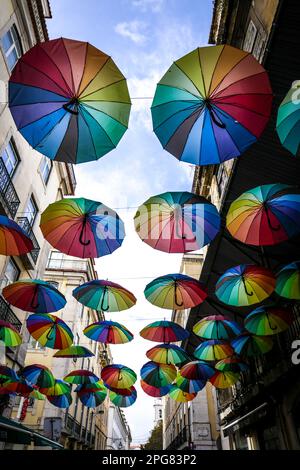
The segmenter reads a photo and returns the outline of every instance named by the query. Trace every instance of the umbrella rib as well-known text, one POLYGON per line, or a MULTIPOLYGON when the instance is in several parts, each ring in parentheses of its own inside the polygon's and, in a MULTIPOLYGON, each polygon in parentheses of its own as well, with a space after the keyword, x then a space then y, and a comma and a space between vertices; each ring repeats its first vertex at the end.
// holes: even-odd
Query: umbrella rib
POLYGON ((193 96, 194 96, 199 99, 199 96, 204 100, 204 98, 201 92, 194 82, 193 81, 186 73, 178 64, 179 63, 175 62, 174 63, 178 68, 188 79, 194 86, 198 91, 200 95, 198 96, 188 90, 184 89, 186 88, 181 88, 175 87, 171 85, 164 85, 166 84, 162 85, 165 86, 173 88, 177 88, 177 89, 186 91, 193 96))
MULTIPOLYGON (((204 110, 204 106, 200 104, 198 102, 189 107, 187 107, 183 110, 176 111, 176 112, 168 116, 167 118, 160 122, 161 123, 154 128, 153 129, 154 132, 162 126, 167 123, 168 120, 181 113, 182 112, 190 109, 192 111, 190 115, 181 122, 180 126, 188 119, 192 116, 193 116, 194 113, 199 111, 199 108, 202 108, 202 112, 204 110), (194 112, 193 110, 194 108, 194 112)), ((156 109, 163 105, 172 103, 172 101, 170 102, 163 103, 154 108, 156 109)))
MULTIPOLYGON (((220 95, 224 94, 225 91, 231 86, 244 81, 249 80, 249 78, 257 77, 258 76, 264 74, 266 74, 266 71, 264 70, 261 71, 247 76, 235 81, 234 84, 231 84, 226 87, 226 88, 221 90, 212 96, 213 100, 214 99, 220 95)), ((271 92, 269 93, 257 93, 259 94, 263 94, 267 95, 271 94, 271 92)), ((251 93, 246 93, 247 94, 251 94, 251 93)), ((253 94, 255 94, 256 93, 252 93, 253 94)))
MULTIPOLYGON (((86 90, 99 73, 104 67, 107 63, 111 57, 107 55, 106 61, 102 64, 102 65, 97 71, 93 77, 87 84, 80 94, 79 97, 80 98, 85 90, 86 90)), ((83 76, 82 76, 78 89, 79 91, 82 83, 83 76)), ((86 64, 85 62, 85 66, 86 68, 86 64)), ((87 60, 87 57, 86 58, 87 60)))
MULTIPOLYGON (((46 139, 49 137, 49 136, 53 131, 61 122, 66 116, 67 114, 66 110, 65 112, 61 118, 59 120, 46 134, 46 135, 41 138, 40 141, 33 146, 31 146, 35 149, 46 139)), ((24 126, 24 128, 28 126, 24 126)), ((69 116, 71 116, 70 114, 69 116)), ((69 118, 70 120, 70 117, 69 118)))
MULTIPOLYGON (((94 142, 92 135, 90 131, 90 129, 86 121, 84 116, 83 111, 87 113, 95 122, 98 127, 104 132, 111 143, 114 149, 116 146, 112 141, 110 137, 105 130, 97 121, 94 116, 87 111, 83 109, 81 115, 85 122, 88 128, 93 144, 93 148, 94 146, 96 157, 97 155, 94 142)), ((79 108, 83 107, 83 105, 80 105, 79 108)))
MULTIPOLYGON (((107 113, 92 106, 88 104, 85 103, 81 105, 85 108, 89 108, 101 113, 110 118, 116 122, 120 124, 126 128, 128 127, 121 122, 116 119, 107 113)), ((105 101, 106 102, 110 103, 111 102, 105 101)))
POLYGON ((81 101, 86 101, 83 99, 99 91, 101 91, 113 85, 117 85, 115 84, 120 83, 123 81, 125 81, 126 84, 126 80, 124 76, 120 79, 115 82, 110 83, 93 91, 85 95, 81 96, 81 101))
MULTIPOLYGON (((220 86, 227 76, 245 59, 251 54, 249 53, 245 54, 247 55, 243 55, 239 61, 227 72, 219 83, 212 92, 210 96, 212 98, 218 94, 220 92, 214 92, 220 88, 220 86)), ((252 76, 253 75, 249 75, 248 77, 252 76)), ((258 74, 253 74, 256 75, 258 74)), ((243 52, 245 52, 244 50, 243 52)), ((264 70, 263 72, 265 72, 264 70)), ((223 91, 222 89, 221 91, 223 91)))
POLYGON ((73 74, 73 70, 70 58, 67 51, 64 40, 62 38, 62 44, 66 54, 69 64, 70 68, 70 72, 72 81, 73 90, 71 90, 73 96, 76 92, 75 87, 73 74))
MULTIPOLYGON (((242 106, 238 104, 234 103, 228 103, 224 102, 224 103, 217 101, 214 100, 214 106, 216 106, 219 110, 221 105, 229 106, 237 108, 251 112, 259 116, 268 117, 267 115, 262 113, 262 112, 255 111, 245 105, 242 106)), ((266 94, 254 94, 257 95, 266 96, 266 94)), ((233 96, 241 96, 241 94, 237 94, 239 95, 230 95, 233 96)))
MULTIPOLYGON (((63 80, 67 87, 67 88, 71 95, 73 95, 73 91, 72 90, 69 86, 60 70, 58 66, 54 61, 52 58, 44 48, 43 47, 43 52, 46 54, 49 59, 54 65, 57 70, 61 76, 63 80)), ((71 72, 72 80, 73 81, 72 67, 71 66, 70 59, 69 61, 70 68, 71 72)), ((69 57, 66 50, 64 43, 64 42, 62 39, 63 46, 65 49, 66 54, 69 60, 69 57)), ((74 82, 73 85, 74 87, 74 82)))
MULTIPOLYGON (((181 122, 179 126, 178 126, 170 137, 169 139, 163 147, 165 150, 169 143, 169 142, 172 138, 176 132, 178 128, 182 126, 185 122, 186 121, 191 118, 194 114, 199 113, 199 115, 198 118, 200 116, 203 110, 203 109, 199 112, 199 108, 192 113, 185 119, 181 122)), ((190 130, 187 137, 184 147, 185 147, 186 144, 189 136, 194 126, 195 125, 193 125, 190 130)), ((157 127, 156 129, 158 129, 157 127)))
POLYGON ((212 80, 213 78, 218 65, 219 65, 219 62, 224 50, 225 44, 223 44, 222 47, 222 49, 215 64, 214 68, 211 74, 211 79, 210 81, 208 93, 209 95, 210 96, 212 80))
POLYGON ((199 66, 201 74, 202 81, 204 89, 205 97, 207 96, 207 92, 204 78, 202 66, 201 61, 199 49, 201 48, 197 48, 197 51, 199 66))

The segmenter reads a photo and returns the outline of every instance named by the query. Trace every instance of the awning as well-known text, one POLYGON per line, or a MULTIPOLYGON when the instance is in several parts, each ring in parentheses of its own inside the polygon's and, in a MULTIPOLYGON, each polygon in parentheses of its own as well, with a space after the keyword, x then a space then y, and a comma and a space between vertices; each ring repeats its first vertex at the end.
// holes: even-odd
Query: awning
POLYGON ((51 447, 57 449, 64 449, 64 447, 60 444, 55 441, 51 440, 46 437, 19 423, 11 419, 0 416, 0 441, 18 444, 24 444, 29 445, 32 443, 37 446, 46 446, 51 447))
POLYGON ((223 433, 225 437, 229 434, 234 432, 238 429, 247 425, 251 424, 251 419, 248 419, 253 417, 254 419, 254 414, 255 414, 259 413, 260 414, 259 419, 263 415, 258 412, 264 411, 263 416, 265 415, 265 408, 269 405, 267 404, 269 403, 265 402, 253 410, 252 410, 246 414, 236 419, 228 424, 222 428, 223 433))

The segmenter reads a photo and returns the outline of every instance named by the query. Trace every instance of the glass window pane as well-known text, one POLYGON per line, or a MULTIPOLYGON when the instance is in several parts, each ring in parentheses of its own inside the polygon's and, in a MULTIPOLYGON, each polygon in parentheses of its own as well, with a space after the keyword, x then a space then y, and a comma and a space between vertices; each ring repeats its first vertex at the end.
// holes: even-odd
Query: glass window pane
POLYGON ((13 42, 11 31, 10 29, 2 38, 1 43, 2 41, 2 47, 5 53, 6 52, 7 52, 11 46, 12 46, 13 42))
POLYGON ((8 65, 10 70, 12 70, 17 62, 18 58, 18 56, 15 48, 14 47, 7 57, 7 59, 8 65))
POLYGON ((18 159, 13 146, 12 142, 10 141, 4 151, 2 155, 2 158, 6 168, 10 176, 12 175, 14 171, 17 166, 19 160, 18 159))
POLYGON ((37 213, 37 208, 35 203, 33 199, 33 197, 31 197, 28 202, 24 212, 25 212, 25 216, 26 216, 30 224, 32 225, 34 221, 35 217, 37 213))

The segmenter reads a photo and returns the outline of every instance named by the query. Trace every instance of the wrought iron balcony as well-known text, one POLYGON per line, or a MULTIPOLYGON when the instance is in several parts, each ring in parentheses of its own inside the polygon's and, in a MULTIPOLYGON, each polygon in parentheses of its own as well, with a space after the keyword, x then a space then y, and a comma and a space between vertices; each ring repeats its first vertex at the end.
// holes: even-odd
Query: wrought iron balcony
POLYGON ((183 444, 187 444, 185 445, 188 446, 188 429, 186 425, 178 434, 175 438, 167 448, 167 450, 174 450, 179 449, 183 444))
POLYGON ((20 333, 22 325, 22 324, 18 318, 12 310, 9 305, 3 298, 4 297, 0 296, 0 319, 4 321, 6 321, 13 325, 20 333))
POLYGON ((0 158, 0 194, 1 202, 5 210, 11 218, 14 218, 18 210, 20 204, 20 200, 18 196, 14 186, 12 182, 11 177, 6 168, 2 158, 0 158))
POLYGON ((24 264, 28 269, 32 269, 36 263, 39 255, 40 249, 39 243, 38 242, 34 234, 30 223, 27 217, 17 217, 17 222, 29 237, 33 243, 33 250, 27 255, 22 256, 24 264), (31 258, 33 263, 30 262, 28 255, 30 255, 31 258))

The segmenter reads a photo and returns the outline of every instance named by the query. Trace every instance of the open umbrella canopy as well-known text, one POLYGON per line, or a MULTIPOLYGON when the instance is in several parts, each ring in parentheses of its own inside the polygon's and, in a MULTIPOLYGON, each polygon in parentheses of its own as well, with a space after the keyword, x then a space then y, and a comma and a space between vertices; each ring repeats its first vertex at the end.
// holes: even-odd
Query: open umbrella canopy
POLYGON ((79 370, 75 370, 66 375, 63 380, 68 383, 73 384, 91 384, 99 381, 99 378, 92 372, 88 370, 80 369, 79 370))
POLYGON ((230 344, 224 341, 220 340, 208 340, 203 342, 194 350, 194 355, 198 360, 209 361, 218 361, 227 357, 230 357, 234 353, 233 349, 230 344))
POLYGON ((197 280, 184 274, 169 274, 157 278, 150 282, 146 287, 144 291, 144 294, 148 301, 161 308, 180 310, 183 309, 191 308, 203 302, 207 296, 207 293, 204 286, 197 280))
POLYGON ((239 379, 240 378, 240 374, 236 372, 228 371, 221 371, 217 370, 213 376, 209 379, 210 383, 216 387, 217 388, 223 389, 228 388, 235 384, 239 379))
POLYGON ((83 331, 84 335, 93 340, 99 342, 107 344, 121 344, 129 342, 133 340, 133 334, 123 325, 117 322, 113 321, 103 320, 105 321, 99 321, 87 326, 83 331))
POLYGON ((66 303, 65 297, 52 285, 46 281, 29 279, 24 279, 10 284, 4 288, 2 293, 7 302, 12 305, 25 311, 36 313, 47 313, 57 311, 63 308, 66 303))
POLYGON ((192 400, 196 397, 197 393, 188 393, 181 390, 178 386, 179 385, 172 384, 170 387, 169 396, 174 400, 178 402, 185 403, 192 400))
POLYGON ((150 361, 142 366, 140 373, 142 380, 148 384, 157 388, 161 388, 172 383, 175 379, 177 375, 177 371, 175 366, 171 364, 161 364, 150 361))
POLYGON ((106 387, 107 387, 103 382, 102 380, 98 380, 97 382, 82 384, 77 385, 76 389, 75 387, 75 392, 80 392, 78 391, 85 392, 90 392, 88 393, 103 391, 107 392, 106 387))
POLYGON ((235 201, 231 203, 226 219, 227 228, 231 235, 240 241, 247 244, 260 246, 269 245, 274 245, 284 241, 300 233, 300 190, 285 184, 268 184, 250 189, 239 196, 235 201))
POLYGON ((214 368, 209 364, 204 361, 191 361, 180 368, 179 372, 181 377, 185 378, 189 380, 197 380, 205 382, 208 378, 210 378, 215 372, 214 368))
POLYGON ((219 164, 229 159, 237 157, 259 138, 267 123, 271 112, 272 98, 272 92, 269 80, 266 72, 251 53, 243 51, 228 45, 217 45, 219 46, 198 48, 174 62, 158 84, 151 109, 154 131, 165 149, 180 160, 197 165, 219 164))
POLYGON ((129 291, 120 285, 106 280, 92 280, 79 286, 73 290, 73 295, 79 302, 88 307, 98 311, 107 311, 112 312, 125 310, 131 308, 136 302, 135 296, 129 291))
POLYGON ((125 389, 112 387, 107 384, 105 384, 106 391, 108 390, 114 392, 119 395, 126 396, 130 396, 131 394, 131 388, 123 388, 125 389))
POLYGON ((286 330, 292 324, 293 320, 293 316, 291 311, 283 308, 275 307, 258 307, 249 314, 246 317, 244 321, 245 327, 250 333, 261 336, 267 336, 277 334, 281 332, 286 330))
POLYGON ((255 265, 248 265, 242 264, 228 269, 219 279, 216 285, 216 295, 223 303, 234 306, 246 306, 262 302, 271 295, 275 288, 275 278, 272 272, 267 268, 255 265))
POLYGON ((276 285, 275 289, 276 293, 282 297, 289 299, 300 300, 300 261, 295 261, 285 266, 277 273, 276 278, 276 285))
POLYGON ((42 214, 40 226, 42 232, 47 241, 55 248, 65 254, 81 258, 96 258, 108 255, 120 247, 125 236, 125 231, 123 222, 115 211, 99 202, 82 198, 65 198, 57 201, 49 205, 42 214))
POLYGON ((92 392, 88 392, 82 391, 84 392, 78 392, 78 396, 83 405, 89 408, 95 408, 97 407, 105 401, 106 395, 107 394, 102 391, 92 392))
POLYGON ((300 127, 300 112, 299 91, 299 82, 295 81, 282 102, 281 103, 278 109, 276 127, 277 132, 282 145, 287 149, 294 155, 296 156, 298 153, 300 141, 299 135, 300 127))
POLYGON ((17 127, 23 136, 33 148, 54 160, 72 163, 80 163, 96 160, 115 148, 127 129, 130 109, 130 100, 125 78, 110 57, 88 43, 64 38, 38 43, 20 58, 11 75, 9 82, 9 106, 17 127))
POLYGON ((55 379, 50 369, 42 364, 32 364, 24 367, 19 373, 20 377, 27 380, 30 384, 38 386, 40 388, 48 388, 53 387, 55 383, 55 379))
POLYGON ((48 397, 49 396, 58 396, 71 393, 71 385, 68 383, 60 379, 55 379, 53 386, 49 387, 41 387, 39 390, 40 392, 48 397))
POLYGON ((54 349, 63 349, 68 347, 72 345, 73 339, 73 334, 71 330, 66 323, 55 315, 47 314, 32 314, 27 318, 26 322, 27 328, 32 337, 36 339, 42 346, 47 347, 54 349))
POLYGON ((193 326, 193 332, 198 336, 202 338, 209 339, 227 340, 232 338, 240 334, 242 330, 240 326, 235 322, 224 316, 220 315, 211 315, 203 318, 193 326))
POLYGON ((33 243, 21 227, 14 221, 5 216, 0 215, 0 254, 7 256, 17 256, 25 254, 29 252, 33 249, 33 243))
POLYGON ((185 339, 189 336, 189 332, 178 324, 172 321, 166 320, 156 321, 150 324, 149 324, 140 331, 140 335, 145 339, 156 342, 168 343, 171 342, 181 341, 185 339))
POLYGON ((189 393, 197 393, 205 387, 207 380, 201 381, 203 380, 186 379, 188 378, 182 377, 179 372, 175 384, 178 388, 184 392, 189 393))
POLYGON ((136 402, 137 394, 136 390, 133 386, 131 387, 130 388, 131 394, 129 395, 121 395, 116 393, 112 391, 109 392, 109 397, 113 404, 114 404, 118 407, 128 407, 134 404, 135 400, 136 402))
POLYGON ((184 363, 189 361, 190 359, 188 355, 185 350, 180 347, 176 345, 166 344, 160 344, 155 346, 146 352, 146 355, 150 360, 159 364, 165 364, 169 365, 171 364, 176 365, 180 365, 184 363))
POLYGON ((47 400, 54 406, 60 408, 69 408, 72 402, 72 396, 70 393, 66 393, 66 394, 54 396, 47 396, 47 400))
POLYGON ((166 395, 169 393, 171 385, 167 385, 163 387, 155 387, 148 384, 142 380, 140 380, 141 387, 144 392, 148 395, 152 397, 161 397, 166 395))
POLYGON ((1 387, 1 394, 15 394, 23 396, 29 396, 29 395, 34 389, 34 387, 25 379, 21 379, 17 381, 12 381, 4 382, 1 387))
POLYGON ((238 357, 232 356, 233 357, 226 358, 221 360, 215 364, 215 369, 222 372, 233 372, 238 373, 243 372, 249 369, 249 366, 238 357))
POLYGON ((249 333, 244 333, 232 341, 232 346, 234 349, 235 353, 243 357, 250 357, 259 355, 264 354, 268 352, 272 349, 273 345, 272 339, 268 336, 261 336, 253 335, 249 333))
POLYGON ((17 374, 13 369, 9 367, 4 365, 0 365, 0 382, 14 381, 18 381, 19 379, 18 375, 17 374))
POLYGON ((62 349, 56 352, 53 356, 53 357, 58 358, 73 358, 86 357, 90 357, 94 356, 94 353, 89 350, 89 349, 83 346, 77 345, 72 345, 64 349, 62 349))
POLYGON ((129 388, 135 383, 137 379, 137 375, 133 370, 126 366, 119 364, 113 364, 104 367, 101 372, 101 377, 104 383, 110 386, 118 389, 129 388))
POLYGON ((0 341, 4 342, 5 346, 13 347, 18 346, 22 343, 22 338, 20 334, 15 327, 11 324, 3 320, 0 320, 0 341))
POLYGON ((142 240, 153 248, 166 252, 173 253, 185 253, 191 251, 197 250, 208 244, 214 239, 220 228, 220 216, 215 206, 203 197, 187 192, 168 192, 151 197, 139 207, 134 219, 135 229, 142 240))
POLYGON ((42 394, 39 390, 35 389, 29 394, 29 397, 34 399, 37 400, 43 401, 46 398, 44 394, 42 394))

